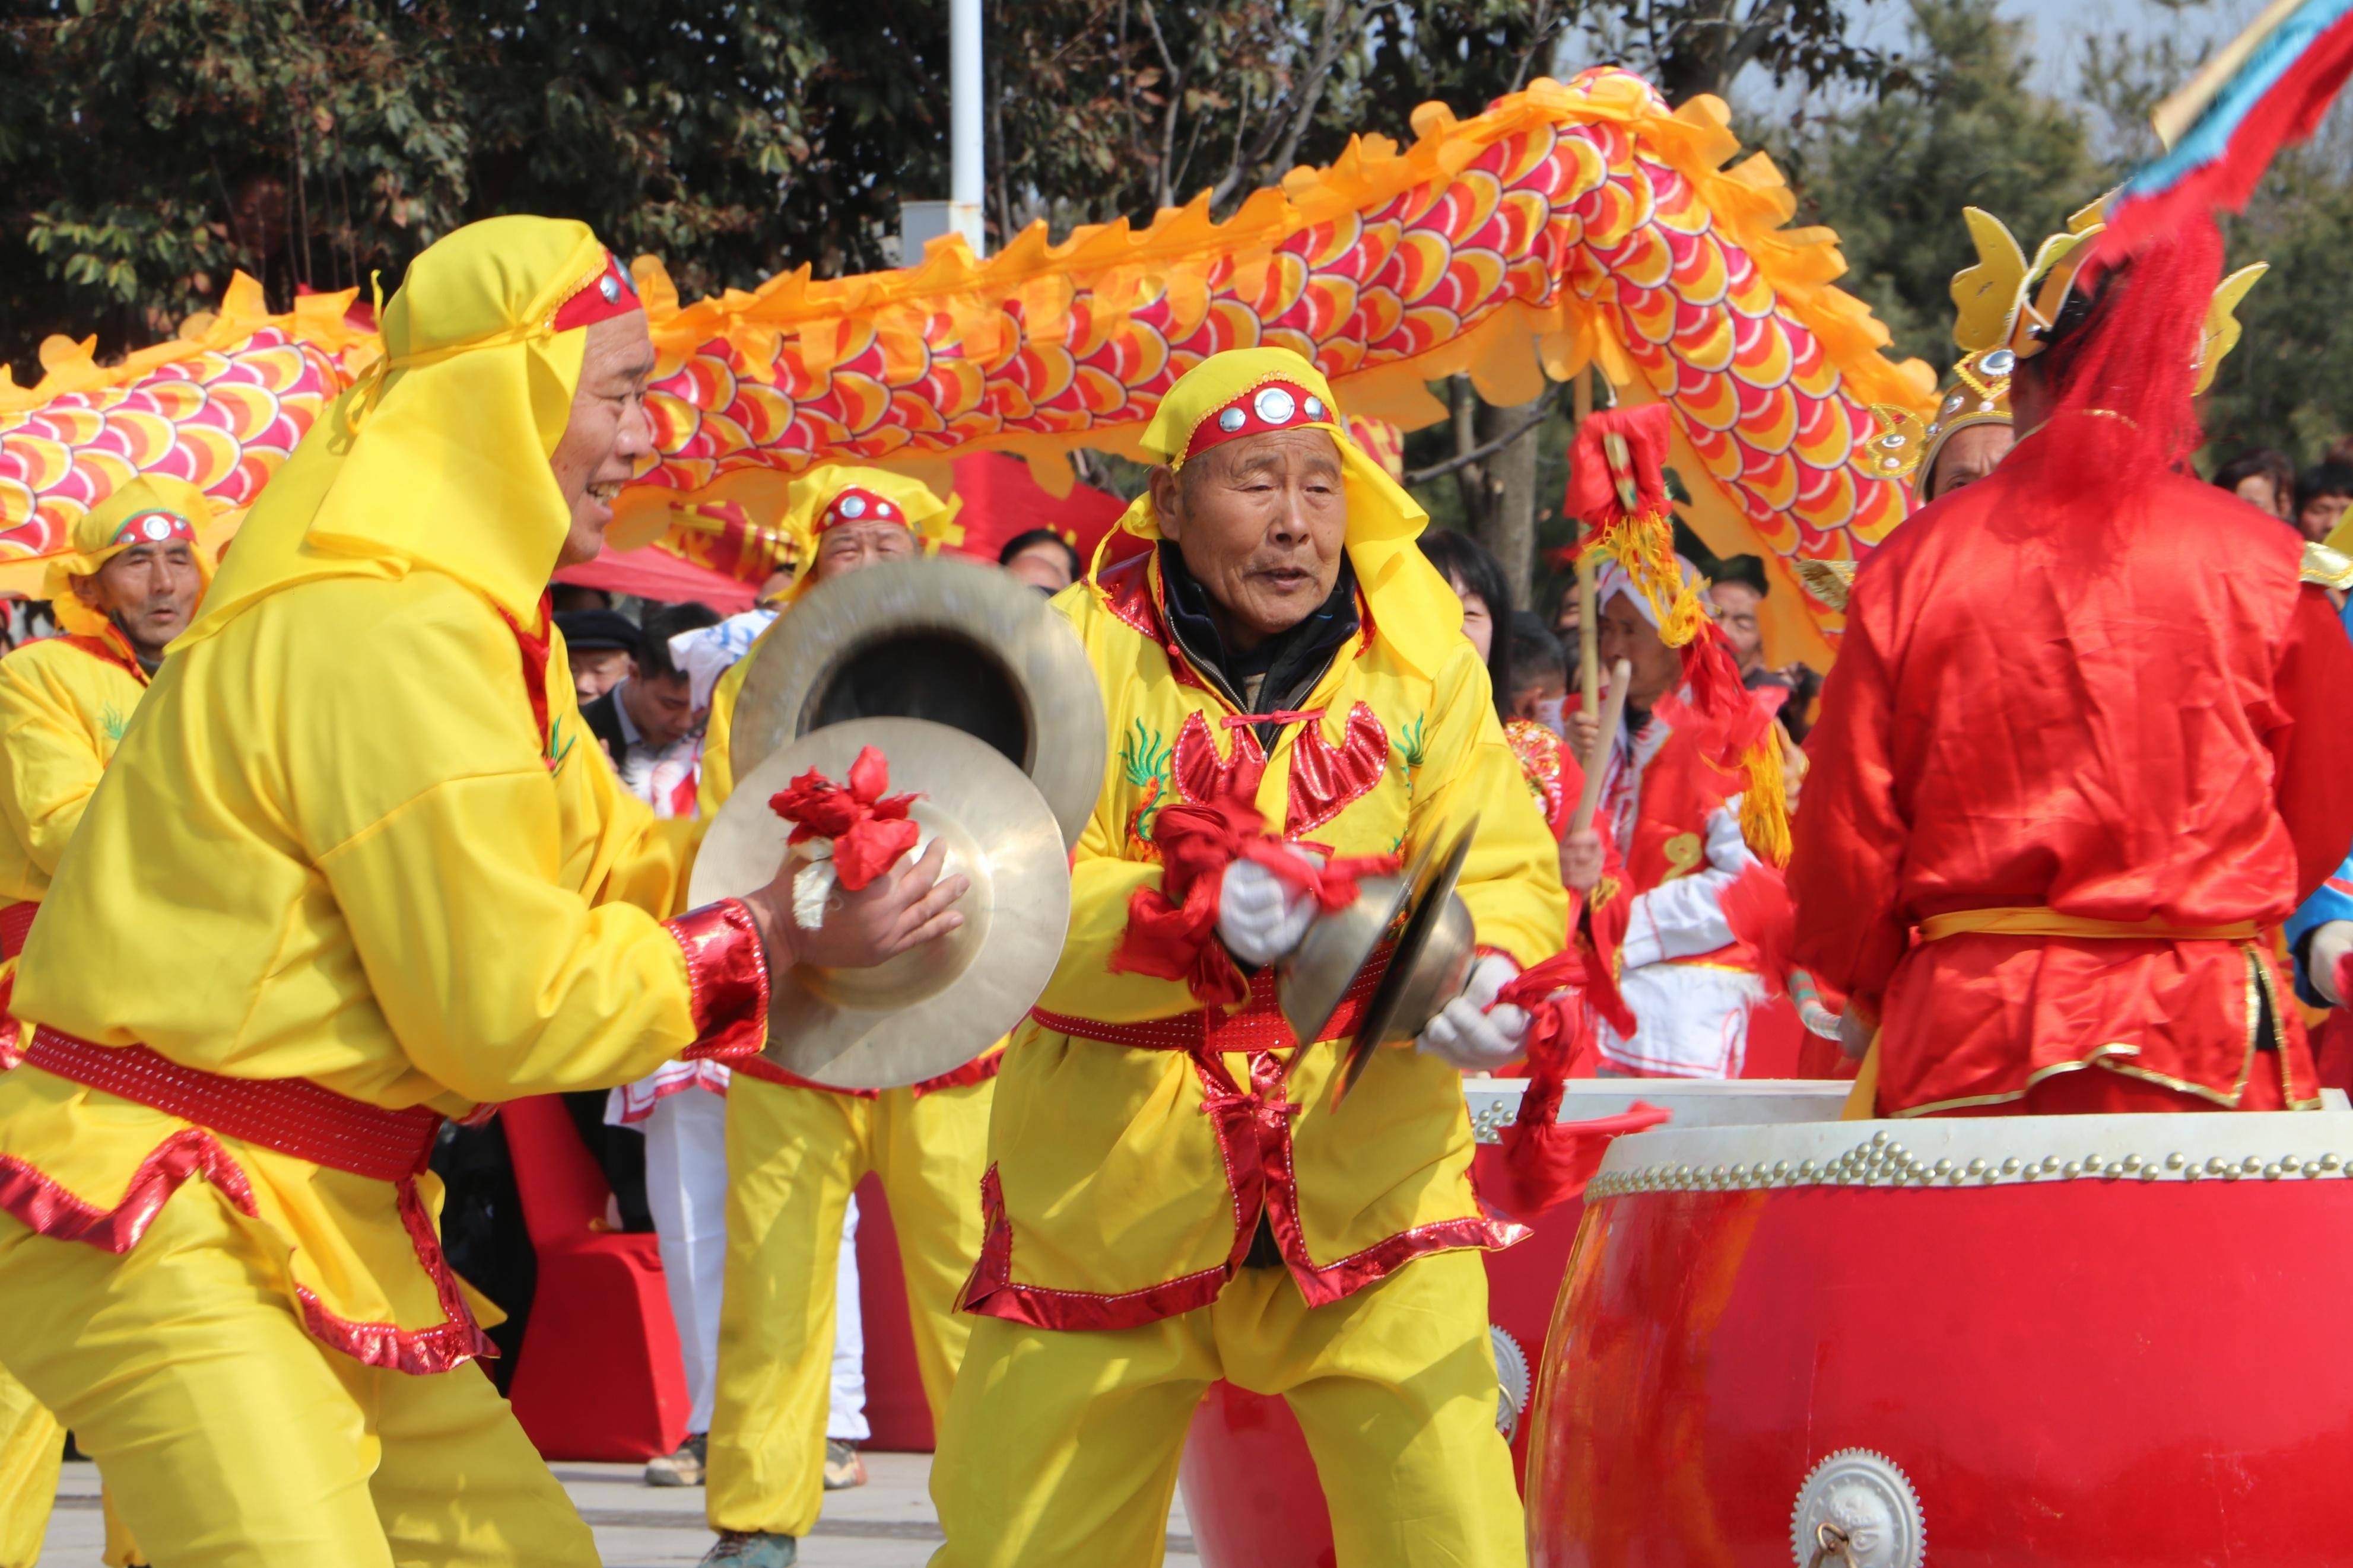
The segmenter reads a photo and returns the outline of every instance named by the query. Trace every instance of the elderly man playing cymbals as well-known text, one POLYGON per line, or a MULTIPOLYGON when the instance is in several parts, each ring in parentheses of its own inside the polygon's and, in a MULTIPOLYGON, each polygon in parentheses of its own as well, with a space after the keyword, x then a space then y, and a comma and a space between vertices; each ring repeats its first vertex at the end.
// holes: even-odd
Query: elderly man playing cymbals
POLYGON ((489 1346, 438 1242, 438 1185, 426 1163, 443 1121, 510 1098, 621 1083, 673 1057, 741 1058, 765 1043, 770 973, 790 963, 871 965, 955 926, 962 882, 917 863, 797 927, 785 883, 667 919, 684 875, 685 827, 657 823, 588 746, 543 587, 558 564, 591 559, 651 431, 643 399, 656 354, 629 277, 583 224, 508 216, 461 227, 419 256, 384 315, 386 358, 327 412, 254 508, 203 608, 142 697, 45 897, 15 980, 26 1059, 0 1078, 0 1274, 7 1366, 100 1462, 141 1545, 173 1568, 594 1565, 596 1543, 488 1380, 464 1365, 489 1346))
POLYGON ((1559 947, 1567 910, 1553 844, 1498 724, 1482 664, 1460 630, 1461 604, 1415 546, 1424 512, 1347 438, 1324 379, 1293 353, 1259 349, 1213 356, 1172 387, 1143 442, 1164 463, 1122 527, 1155 543, 1058 598, 1099 672, 1113 752, 1097 808, 1074 853, 1071 925, 1061 962, 1030 1021, 1014 1035, 998 1086, 983 1200, 988 1229, 964 1304, 980 1317, 946 1415, 933 1489, 948 1541, 934 1566, 1156 1563, 1186 1426, 1216 1379, 1288 1399, 1317 1458, 1343 1561, 1358 1563, 1522 1562, 1521 1512, 1495 1410, 1483 1268, 1476 1254, 1526 1234, 1482 1208, 1469 1181, 1472 1144, 1459 1074, 1517 1056, 1527 1015, 1489 1004, 1507 980, 1559 947), (1357 1008, 1345 1005, 1319 1041, 1296 1042, 1277 1009, 1271 966, 1307 929, 1320 867, 1441 843, 1476 817, 1479 829, 1461 886, 1482 952, 1471 984, 1411 1047, 1380 1052, 1336 1110, 1330 1095, 1357 1008))

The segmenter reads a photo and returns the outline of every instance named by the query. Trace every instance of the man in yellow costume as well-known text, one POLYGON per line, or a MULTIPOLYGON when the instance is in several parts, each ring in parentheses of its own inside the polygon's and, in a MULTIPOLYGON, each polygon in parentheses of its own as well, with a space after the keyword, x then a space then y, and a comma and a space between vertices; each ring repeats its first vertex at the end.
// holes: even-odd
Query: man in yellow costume
MULTIPOLYGON (((201 542, 215 516, 203 493, 185 481, 158 475, 132 480, 76 521, 69 534, 73 551, 50 563, 46 587, 63 635, 26 644, 0 659, 0 1009, 35 912, 168 642, 187 628, 211 573, 201 542)), ((38 1559, 58 1480, 64 1436, 55 1418, 5 1371, 0 1371, 0 1568, 29 1568, 38 1559)), ((140 1561, 107 1495, 107 1563, 119 1565, 140 1561)), ((16 1060, 15 1030, 0 1031, 0 1068, 16 1060)))
MULTIPOLYGON (((978 1196, 997 1057, 993 1051, 962 1069, 902 1089, 850 1093, 810 1084, 759 1058, 736 1064, 726 1096, 726 1257, 718 1341, 717 1377, 705 1470, 707 1519, 720 1538, 704 1561, 737 1568, 780 1568, 796 1561, 797 1541, 816 1524, 826 1483, 859 1462, 843 1440, 864 1436, 863 1413, 829 1395, 836 1353, 841 1289, 854 1289, 855 1270, 836 1268, 852 1190, 870 1170, 880 1176, 899 1245, 921 1379, 936 1423, 960 1365, 971 1325, 955 1312, 956 1294, 980 1250, 978 1196)), ((953 536, 955 509, 915 479, 878 469, 839 466, 819 471, 795 489, 786 526, 800 542, 793 601, 864 566, 916 557, 953 536)), ((733 793, 734 762, 728 752, 735 706, 753 660, 747 655, 716 684, 703 756, 702 810, 707 820, 733 793)), ((845 1336, 843 1353, 862 1353, 845 1336)))
POLYGON ((1071 929, 1059 970, 1005 1056, 983 1189, 988 1232, 964 1303, 981 1317, 951 1400, 932 1488, 947 1538, 934 1568, 1094 1568, 1157 1563, 1181 1447, 1194 1407, 1215 1379, 1288 1399, 1314 1455, 1344 1563, 1521 1563, 1523 1522, 1508 1451, 1498 1431, 1482 1250, 1526 1235, 1477 1201, 1461 1069, 1497 1067, 1519 1053, 1527 1015, 1487 1004, 1514 974, 1558 950, 1567 914, 1554 845, 1498 723, 1483 664, 1460 630, 1461 604, 1416 546, 1424 512, 1347 438, 1323 376, 1288 351, 1257 349, 1212 356, 1170 389, 1143 442, 1164 464, 1122 524, 1158 544, 1059 597, 1099 673, 1114 752, 1094 815, 1075 849, 1071 929), (1300 1047, 1281 1019, 1270 964, 1299 940, 1315 906, 1296 890, 1318 861, 1387 856, 1447 839, 1478 818, 1461 889, 1482 952, 1470 984, 1409 1049, 1382 1051, 1336 1110, 1330 1094, 1362 998, 1345 1004, 1323 1039, 1300 1047))
POLYGON ((923 863, 870 885, 814 931, 796 930, 781 887, 660 921, 681 882, 683 837, 659 830, 586 743, 542 591, 557 564, 596 554, 617 490, 651 443, 643 392, 655 355, 629 279, 584 225, 510 216, 464 227, 421 255, 384 315, 386 359, 333 405, 253 509, 200 616, 154 678, 48 891, 16 975, 26 1060, 0 1079, 0 1298, 7 1300, 7 1364, 99 1460, 141 1544, 171 1568, 386 1568, 400 1564, 594 1564, 592 1539, 472 1359, 488 1346, 438 1247, 428 1154, 443 1118, 515 1096, 612 1085, 676 1056, 740 1058, 763 1043, 770 969, 790 962, 871 963, 955 924, 956 878, 929 882, 923 863))

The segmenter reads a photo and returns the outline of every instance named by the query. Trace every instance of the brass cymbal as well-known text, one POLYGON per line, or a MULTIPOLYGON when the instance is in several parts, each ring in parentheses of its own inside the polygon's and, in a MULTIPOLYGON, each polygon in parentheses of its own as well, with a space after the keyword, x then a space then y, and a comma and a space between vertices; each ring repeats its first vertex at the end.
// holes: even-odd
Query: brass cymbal
POLYGON ((1096 805, 1110 743, 1098 680, 1076 635, 1037 591, 998 570, 967 561, 938 558, 888 562, 813 585, 756 647, 733 712, 729 759, 742 779, 780 745, 828 724, 871 717, 928 719, 980 737, 1019 765, 1049 803, 1068 846, 1075 845, 1096 805))
POLYGON ((1336 1109, 1354 1087, 1378 1047, 1412 1039, 1461 990, 1476 951, 1471 915, 1454 890, 1479 826, 1474 816, 1447 839, 1427 839, 1400 876, 1361 879, 1357 900, 1317 921, 1278 973, 1278 999, 1296 1037, 1304 1043, 1321 1037, 1340 1001, 1366 965, 1382 962, 1380 944, 1394 934, 1394 945, 1334 1079, 1331 1105, 1336 1109))
POLYGON ((783 861, 791 827, 770 809, 769 798, 810 768, 839 783, 864 745, 877 746, 888 760, 892 793, 919 792, 910 813, 925 837, 946 845, 944 874, 962 873, 972 884, 956 907, 965 918, 961 930, 869 970, 791 970, 773 975, 766 1058, 794 1074, 838 1089, 881 1089, 916 1083, 964 1066, 1017 1025, 1040 994, 1060 954, 1071 910, 1067 856, 1054 815, 1025 773, 987 743, 951 726, 904 718, 877 718, 826 726, 786 744, 744 776, 710 826, 693 872, 689 897, 698 905, 765 886, 783 861))

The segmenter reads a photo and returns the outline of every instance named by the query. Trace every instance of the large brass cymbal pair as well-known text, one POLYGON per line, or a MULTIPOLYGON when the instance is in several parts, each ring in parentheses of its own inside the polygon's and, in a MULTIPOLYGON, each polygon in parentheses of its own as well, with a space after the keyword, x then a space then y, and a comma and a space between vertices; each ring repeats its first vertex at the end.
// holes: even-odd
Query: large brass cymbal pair
POLYGON ((1106 720, 1093 671, 1074 633, 1035 590, 994 569, 961 561, 928 560, 883 563, 813 586, 754 649, 730 726, 735 789, 709 828, 690 891, 696 904, 763 887, 783 863, 790 827, 769 808, 770 797, 808 769, 842 783, 860 749, 872 744, 888 759, 891 792, 919 795, 910 813, 925 839, 945 848, 944 873, 966 876, 960 931, 870 970, 795 970, 773 977, 767 1057, 790 1072, 833 1088, 871 1090, 921 1082, 966 1064, 1020 1020, 1043 988, 1060 956, 1070 916, 1069 851, 1095 805, 1108 750, 1106 720))
POLYGON ((1475 837, 1476 816, 1448 836, 1427 838, 1401 873, 1361 879, 1355 900, 1314 921, 1298 946, 1277 964, 1277 1000, 1297 1040, 1318 1041, 1362 971, 1370 963, 1387 965, 1357 1024, 1334 1082, 1330 1104, 1335 1110, 1356 1087, 1378 1047, 1411 1041, 1464 986, 1476 953, 1472 919, 1455 889, 1475 837))

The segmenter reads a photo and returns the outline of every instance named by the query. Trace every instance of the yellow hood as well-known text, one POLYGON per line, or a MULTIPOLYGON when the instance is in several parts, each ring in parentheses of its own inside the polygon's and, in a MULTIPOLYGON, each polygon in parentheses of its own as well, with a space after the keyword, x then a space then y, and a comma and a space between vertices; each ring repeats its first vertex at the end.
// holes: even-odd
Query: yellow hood
MULTIPOLYGON (((1345 547, 1371 612, 1375 635, 1387 639, 1422 674, 1432 677, 1461 643, 1461 603, 1414 543, 1429 521, 1423 509, 1348 436, 1326 379, 1300 355, 1284 349, 1261 348, 1224 352, 1202 361, 1173 384, 1140 440, 1147 455, 1177 468, 1200 425, 1254 387, 1278 379, 1298 385, 1320 402, 1322 417, 1310 417, 1303 406, 1282 426, 1323 428, 1333 437, 1342 458, 1347 515, 1345 547)), ((1147 541, 1162 538, 1148 489, 1131 504, 1116 526, 1147 541)), ((1099 595, 1103 591, 1091 571, 1089 582, 1099 595)))
POLYGON ((338 574, 396 578, 421 567, 463 581, 530 626, 569 528, 569 512, 547 461, 565 427, 585 352, 585 331, 555 331, 553 317, 569 296, 604 274, 607 253, 586 226, 575 221, 507 216, 460 227, 419 255, 383 316, 385 357, 330 407, 251 510, 203 614, 180 644, 203 640, 259 598, 299 583, 338 574))

